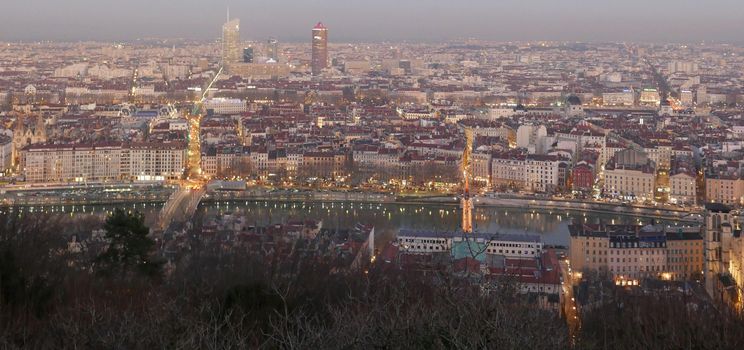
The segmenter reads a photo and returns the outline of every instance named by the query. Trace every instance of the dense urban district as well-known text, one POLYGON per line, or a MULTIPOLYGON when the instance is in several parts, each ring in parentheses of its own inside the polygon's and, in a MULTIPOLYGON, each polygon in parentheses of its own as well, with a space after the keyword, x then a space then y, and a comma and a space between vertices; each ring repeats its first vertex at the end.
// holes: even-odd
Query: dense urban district
POLYGON ((320 23, 308 31, 308 43, 241 40, 239 19, 229 19, 215 42, 152 39, 118 43, 7 42, 0 48, 0 217, 0 309, 0 346, 52 348, 362 348, 519 348, 733 348, 744 345, 744 236, 744 47, 724 44, 666 44, 462 41, 437 44, 389 43, 334 43, 331 29, 320 23), (571 217, 564 244, 547 244, 538 232, 502 232, 481 227, 486 207, 504 211, 504 217, 524 214, 524 227, 539 214, 571 217), (391 232, 372 222, 392 221, 393 211, 435 222, 456 214, 456 226, 397 227, 391 232), (315 203, 337 220, 274 214, 283 208, 302 210, 315 203), (371 213, 369 219, 342 225, 339 218, 349 211, 371 213), (115 206, 90 220, 80 212, 98 205, 115 206), (140 211, 155 202, 157 214, 146 216, 140 211))

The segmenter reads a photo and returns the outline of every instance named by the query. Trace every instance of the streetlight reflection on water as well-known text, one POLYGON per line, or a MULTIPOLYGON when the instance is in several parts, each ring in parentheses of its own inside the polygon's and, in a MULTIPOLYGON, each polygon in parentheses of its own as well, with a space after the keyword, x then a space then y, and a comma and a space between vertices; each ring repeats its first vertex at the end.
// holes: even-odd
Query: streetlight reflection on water
MULTIPOLYGON (((365 202, 246 200, 234 200, 206 201, 200 204, 198 214, 205 217, 229 213, 235 213, 245 216, 247 220, 261 224, 278 223, 288 220, 307 219, 322 220, 325 228, 351 228, 359 223, 370 224, 393 233, 402 228, 421 230, 452 231, 459 228, 460 212, 455 205, 394 204, 365 202)), ((519 234, 529 233, 542 235, 546 244, 568 245, 568 225, 577 218, 583 222, 594 223, 601 221, 614 224, 619 223, 642 223, 647 221, 633 217, 587 213, 556 213, 549 211, 509 209, 486 207, 476 207, 474 213, 474 228, 481 232, 493 232, 519 234)), ((152 225, 157 219, 157 213, 162 209, 162 203, 132 203, 117 205, 95 205, 7 207, 1 211, 18 215, 29 214, 69 215, 73 218, 78 215, 104 217, 117 207, 144 212, 148 224, 152 225)))

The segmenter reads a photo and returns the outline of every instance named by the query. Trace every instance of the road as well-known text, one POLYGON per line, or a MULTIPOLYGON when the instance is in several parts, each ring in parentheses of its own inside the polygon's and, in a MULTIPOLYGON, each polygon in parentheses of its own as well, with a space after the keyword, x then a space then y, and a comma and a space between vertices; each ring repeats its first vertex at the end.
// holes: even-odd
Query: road
POLYGON ((207 97, 209 92, 213 85, 218 79, 222 73, 224 67, 220 67, 214 76, 204 88, 199 100, 195 102, 193 110, 187 117, 189 132, 187 175, 187 180, 191 180, 190 187, 203 187, 207 179, 204 179, 201 167, 201 154, 200 131, 200 125, 203 115, 203 104, 207 97))
POLYGON ((161 231, 168 228, 172 222, 179 222, 188 221, 193 215, 197 208, 199 203, 206 192, 204 188, 191 188, 185 187, 175 192, 171 197, 170 197, 161 210, 159 223, 161 231))
POLYGON ((561 259, 559 263, 561 268, 562 281, 562 288, 563 296, 562 305, 568 328, 571 341, 573 344, 581 327, 581 321, 578 306, 575 300, 575 297, 573 291, 574 281, 571 273, 570 264, 567 259, 561 259))
POLYGON ((209 193, 209 200, 239 200, 243 199, 258 200, 291 201, 316 201, 339 202, 363 202, 386 203, 397 203, 395 195, 363 192, 338 192, 330 191, 326 192, 314 191, 275 191, 256 188, 238 192, 232 191, 219 192, 209 193))
POLYGON ((188 160, 187 169, 187 179, 198 179, 202 177, 201 160, 200 127, 201 115, 191 115, 187 117, 189 132, 188 153, 187 162, 188 160))

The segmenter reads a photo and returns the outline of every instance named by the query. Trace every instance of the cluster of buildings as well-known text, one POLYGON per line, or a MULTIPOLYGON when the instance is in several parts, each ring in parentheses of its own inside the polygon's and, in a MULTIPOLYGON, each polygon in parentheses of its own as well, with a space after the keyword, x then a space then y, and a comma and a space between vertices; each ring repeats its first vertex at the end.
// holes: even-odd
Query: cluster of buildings
MULTIPOLYGON (((687 207, 708 203, 705 226, 682 228, 658 226, 577 224, 570 227, 570 262, 575 272, 598 271, 609 274, 618 284, 635 285, 644 279, 691 280, 704 277, 711 295, 725 295, 733 302, 741 300, 743 259, 739 210, 744 202, 744 48, 728 45, 690 45, 468 42, 431 44, 339 44, 329 41, 329 28, 322 23, 313 26, 307 43, 281 43, 273 38, 248 41, 241 38, 241 21, 228 18, 219 42, 145 41, 128 44, 86 43, 5 43, 0 56, 0 165, 6 178, 35 183, 107 181, 162 181, 183 179, 191 167, 210 178, 253 178, 290 186, 314 183, 373 190, 411 189, 455 193, 461 185, 463 154, 468 154, 468 175, 473 187, 485 191, 559 194, 617 202, 668 203, 687 207), (189 113, 203 95, 203 112, 194 132, 189 113)), ((517 278, 522 292, 536 293, 552 301, 559 300, 561 280, 557 256, 534 236, 459 232, 403 231, 377 255, 388 263, 425 272, 443 269, 471 278, 517 278)), ((320 224, 306 222, 275 226, 251 226, 238 216, 226 216, 205 225, 205 231, 221 248, 261 242, 255 249, 269 253, 282 242, 326 240, 320 247, 359 256, 358 251, 374 250, 369 228, 339 236, 322 230, 320 224)), ((189 244, 186 236, 172 244, 189 244)))
POLYGON ((208 177, 248 176, 273 177, 292 184, 294 179, 318 177, 355 186, 364 180, 377 186, 402 186, 450 191, 459 181, 458 168, 466 130, 473 132, 473 185, 490 190, 573 194, 610 200, 670 203, 687 206, 707 202, 744 205, 744 121, 742 117, 742 48, 726 45, 693 46, 544 43, 499 44, 476 41, 459 44, 337 44, 329 41, 329 28, 320 22, 310 30, 308 43, 281 43, 273 38, 249 41, 241 38, 241 21, 230 18, 223 26, 220 43, 143 41, 135 44, 78 43, 6 44, 0 56, 0 162, 5 172, 33 182, 175 179, 187 168, 199 167, 208 177), (206 96, 199 134, 201 157, 188 157, 189 129, 185 118, 200 96, 206 96))
POLYGON ((736 310, 741 310, 744 299, 744 239, 742 235, 742 225, 744 225, 744 212, 720 203, 711 203, 706 206, 705 231, 705 286, 708 293, 713 299, 719 302, 731 305, 736 310))
POLYGON ((137 109, 129 105, 121 105, 114 107, 72 112, 68 106, 55 111, 14 111, 5 115, 6 120, 12 120, 5 132, 9 139, 5 149, 3 166, 7 171, 6 175, 15 175, 14 180, 49 183, 64 182, 113 181, 152 181, 175 180, 182 178, 187 166, 187 133, 185 120, 176 120, 172 109, 147 107, 137 109), (173 118, 173 129, 151 129, 150 124, 173 118))
POLYGON ((569 227, 570 235, 569 259, 573 272, 574 281, 579 280, 587 273, 598 273, 609 277, 621 286, 636 286, 656 280, 691 282, 702 282, 706 293, 715 302, 728 305, 737 310, 741 310, 744 299, 744 239, 742 232, 744 213, 741 209, 719 203, 709 203, 705 205, 704 223, 697 225, 672 227, 660 225, 600 224, 575 223, 569 227))
POLYGON ((545 248, 539 236, 529 235, 455 231, 449 232, 404 230, 399 232, 396 238, 381 250, 378 259, 397 268, 423 273, 448 272, 477 284, 487 285, 507 281, 514 284, 520 293, 536 295, 540 300, 540 305, 557 309, 561 299, 562 280, 556 250, 545 248))
MULTIPOLYGON (((209 43, 189 41, 141 41, 125 44, 93 43, 5 43, 0 68, 0 99, 7 104, 35 102, 51 103, 122 102, 133 98, 142 102, 161 102, 187 96, 196 89, 202 89, 217 67, 225 67, 225 73, 252 79, 246 89, 270 89, 283 94, 284 87, 313 78, 320 83, 348 79, 359 87, 359 92, 373 98, 378 95, 392 100, 421 103, 430 99, 453 100, 460 103, 481 103, 501 107, 522 105, 531 106, 557 106, 568 93, 574 93, 586 107, 613 109, 620 108, 656 108, 675 113, 700 107, 722 107, 742 102, 741 67, 741 48, 729 45, 644 45, 531 42, 503 44, 475 41, 457 43, 394 45, 379 43, 348 44, 332 43, 327 25, 319 23, 308 31, 310 41, 306 43, 281 43, 274 38, 244 38, 252 32, 237 19, 231 18, 223 25, 221 40, 209 43), (657 72, 667 78, 663 85, 657 82, 657 72)), ((324 92, 337 93, 329 84, 324 92)))

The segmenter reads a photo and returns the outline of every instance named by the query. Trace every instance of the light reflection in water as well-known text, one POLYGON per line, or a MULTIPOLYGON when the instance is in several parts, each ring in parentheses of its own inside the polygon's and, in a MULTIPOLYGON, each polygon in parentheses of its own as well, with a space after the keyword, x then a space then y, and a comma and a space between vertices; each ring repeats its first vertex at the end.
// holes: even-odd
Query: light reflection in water
MULTIPOLYGON (((432 205, 409 205, 366 203, 238 201, 222 201, 201 204, 194 222, 199 222, 206 217, 221 214, 239 212, 246 216, 247 221, 261 225, 280 222, 290 219, 310 219, 323 220, 325 228, 349 228, 358 223, 374 224, 379 233, 390 237, 401 228, 424 230, 457 230, 460 226, 460 209, 454 206, 432 205)), ((540 234, 546 244, 568 245, 568 226, 574 218, 587 223, 638 224, 644 225, 650 223, 651 219, 617 215, 573 212, 559 213, 489 207, 476 207, 474 213, 474 230, 485 232, 520 233, 540 234)), ((0 208, 0 213, 13 213, 17 215, 35 215, 40 213, 69 216, 73 218, 96 217, 102 219, 118 207, 128 210, 138 210, 144 213, 147 225, 153 225, 157 220, 162 204, 154 203, 140 203, 136 204, 69 206, 45 206, 0 208)))

